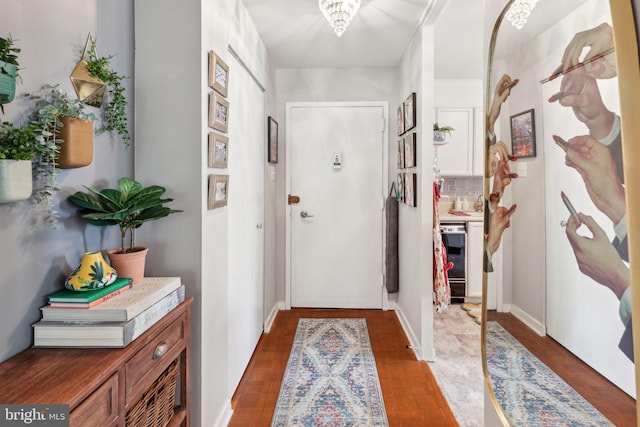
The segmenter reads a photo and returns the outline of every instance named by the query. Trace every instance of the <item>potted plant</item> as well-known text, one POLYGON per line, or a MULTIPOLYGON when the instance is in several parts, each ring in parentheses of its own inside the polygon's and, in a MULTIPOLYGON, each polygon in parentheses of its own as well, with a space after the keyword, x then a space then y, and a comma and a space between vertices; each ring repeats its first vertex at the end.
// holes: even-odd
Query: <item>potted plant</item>
POLYGON ((115 131, 121 136, 126 147, 130 145, 132 138, 129 132, 127 115, 126 110, 127 102, 124 95, 125 89, 121 82, 126 78, 119 74, 110 67, 110 63, 113 56, 103 57, 99 57, 96 52, 96 44, 95 40, 91 38, 91 45, 88 51, 88 58, 86 67, 90 75, 100 79, 107 86, 108 102, 106 105, 102 104, 104 115, 104 123, 97 133, 110 132, 115 131))
POLYGON ((70 201, 81 208, 80 214, 89 223, 98 226, 105 226, 116 225, 120 228, 121 238, 121 244, 120 248, 108 251, 109 258, 119 277, 132 277, 135 284, 140 282, 144 276, 144 267, 145 259, 148 248, 135 245, 135 229, 140 227, 145 222, 156 220, 181 211, 168 208, 164 204, 174 200, 162 197, 167 190, 163 187, 155 185, 146 187, 132 179, 124 177, 118 180, 118 189, 108 189, 99 190, 87 187, 87 192, 79 191, 69 197, 70 201), (127 233, 129 238, 127 242, 127 233))
POLYGON ((6 38, 0 37, 0 109, 4 114, 4 109, 3 105, 12 101, 15 96, 16 79, 18 76, 18 69, 19 65, 17 59, 21 49, 15 47, 14 41, 10 36, 6 38))
POLYGON ((451 135, 451 131, 452 131, 456 130, 452 127, 450 126, 439 126, 437 122, 436 121, 433 125, 433 141, 436 143, 444 143, 447 133, 450 137, 451 135))
POLYGON ((35 157, 36 132, 32 125, 21 127, 17 127, 9 122, 2 122, 0 125, 0 203, 9 203, 29 199, 32 193, 33 184, 32 177, 32 164, 31 160, 35 157))
POLYGON ((93 159, 93 123, 96 115, 85 112, 85 104, 78 99, 58 89, 58 85, 45 85, 42 89, 42 93, 28 96, 36 101, 36 109, 33 120, 41 124, 43 130, 47 131, 47 136, 61 146, 56 161, 57 167, 64 169, 76 168, 89 165, 93 159))

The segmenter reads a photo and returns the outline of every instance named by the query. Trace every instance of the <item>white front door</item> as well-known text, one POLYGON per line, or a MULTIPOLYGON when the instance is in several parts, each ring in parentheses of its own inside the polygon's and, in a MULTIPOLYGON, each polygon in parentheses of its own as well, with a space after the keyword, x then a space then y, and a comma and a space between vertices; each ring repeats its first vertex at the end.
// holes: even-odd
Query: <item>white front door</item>
POLYGON ((264 219, 264 146, 265 136, 264 93, 239 62, 232 58, 229 64, 233 72, 233 79, 229 87, 230 108, 229 112, 228 185, 228 284, 228 304, 229 316, 228 320, 229 392, 233 393, 251 357, 263 330, 264 312, 264 235, 262 226, 264 219))
POLYGON ((385 143, 386 104, 315 103, 311 104, 288 104, 287 109, 289 194, 300 197, 300 202, 289 206, 289 245, 287 249, 289 266, 290 305, 295 307, 342 308, 381 308, 385 294, 383 287, 383 209, 386 190, 385 143))

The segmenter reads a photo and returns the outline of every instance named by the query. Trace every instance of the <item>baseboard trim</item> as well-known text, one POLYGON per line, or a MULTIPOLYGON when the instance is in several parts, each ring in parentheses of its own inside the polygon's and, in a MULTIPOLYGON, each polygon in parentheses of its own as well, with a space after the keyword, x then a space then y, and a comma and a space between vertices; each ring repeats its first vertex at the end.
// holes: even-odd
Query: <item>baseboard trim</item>
POLYGON ((214 426, 217 427, 226 427, 229 423, 233 414, 233 410, 231 406, 231 400, 227 399, 216 420, 214 426))
POLYGON ((285 302, 283 301, 279 301, 274 304, 264 324, 264 333, 269 333, 270 330, 273 325, 274 322, 277 315, 278 311, 286 309, 285 308, 285 302))
POLYGON ((545 325, 517 306, 513 305, 509 305, 509 310, 514 316, 524 323, 536 333, 541 336, 546 336, 546 329, 545 325))
POLYGON ((394 310, 399 321, 410 343, 410 347, 414 353, 418 361, 422 360, 422 353, 421 348, 419 342, 411 328, 409 323, 401 308, 397 304, 393 309, 394 310))

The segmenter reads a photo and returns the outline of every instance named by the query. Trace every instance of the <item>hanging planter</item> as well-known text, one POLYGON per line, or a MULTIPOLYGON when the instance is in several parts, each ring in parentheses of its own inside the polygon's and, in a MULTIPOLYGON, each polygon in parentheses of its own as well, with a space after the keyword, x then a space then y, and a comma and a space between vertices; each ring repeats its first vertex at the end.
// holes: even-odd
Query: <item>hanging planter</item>
POLYGON ((98 77, 89 72, 87 58, 89 43, 95 43, 91 34, 89 33, 82 56, 80 60, 72 72, 70 76, 71 81, 79 100, 88 105, 95 107, 101 106, 106 89, 105 83, 98 77))
POLYGON ((13 39, 10 36, 6 38, 0 37, 0 109, 4 114, 3 104, 13 101, 15 97, 16 81, 18 74, 18 67, 17 56, 21 49, 15 47, 13 39))
POLYGON ((17 67, 13 64, 8 63, 0 60, 0 104, 5 104, 10 102, 14 100, 15 96, 16 83, 17 67))
POLYGON ((59 131, 58 137, 61 141, 57 162, 58 167, 62 169, 69 169, 83 167, 92 163, 93 157, 93 122, 72 117, 62 117, 60 120, 63 126, 59 131))
POLYGON ((0 159, 0 203, 10 203, 30 199, 32 192, 32 162, 29 160, 22 160, 0 159))

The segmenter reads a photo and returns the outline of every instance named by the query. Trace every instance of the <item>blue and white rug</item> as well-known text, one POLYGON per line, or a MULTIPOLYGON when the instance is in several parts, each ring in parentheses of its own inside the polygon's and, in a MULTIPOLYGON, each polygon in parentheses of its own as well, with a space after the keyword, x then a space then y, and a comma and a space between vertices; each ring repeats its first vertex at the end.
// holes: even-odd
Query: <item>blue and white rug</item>
POLYGON ((555 373, 532 354, 526 348, 495 321, 488 321, 487 326, 486 351, 488 370, 495 395, 510 425, 515 426, 615 426, 611 422, 555 373))
POLYGON ((388 426, 387 418, 373 354, 370 343, 365 319, 299 319, 299 321, 291 353, 286 369, 271 426, 301 426, 310 427, 333 426, 388 426))

